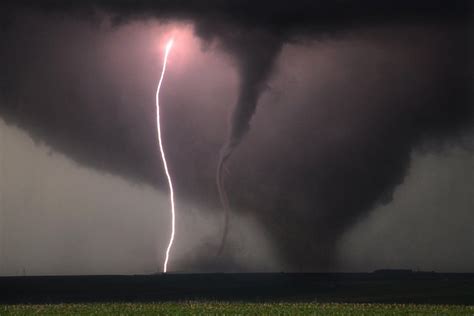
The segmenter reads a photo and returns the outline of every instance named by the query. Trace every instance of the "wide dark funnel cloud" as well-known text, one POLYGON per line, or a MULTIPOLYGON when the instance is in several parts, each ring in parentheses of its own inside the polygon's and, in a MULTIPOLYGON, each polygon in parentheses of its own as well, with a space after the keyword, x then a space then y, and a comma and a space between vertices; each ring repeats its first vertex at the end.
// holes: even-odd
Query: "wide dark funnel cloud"
MULTIPOLYGON (((238 92, 220 158, 218 180, 221 186, 222 167, 227 160, 234 175, 228 185, 235 211, 246 210, 265 225, 291 270, 334 269, 333 256, 338 238, 357 220, 380 203, 389 203, 394 189, 403 182, 413 149, 429 144, 450 144, 472 127, 471 72, 471 53, 470 6, 468 1, 312 1, 273 2, 237 1, 113 1, 87 0, 74 2, 56 1, 13 1, 5 3, 2 12, 0 55, 2 70, 0 115, 9 122, 28 130, 33 136, 87 166, 124 176, 133 181, 150 183, 159 188, 166 188, 157 156, 153 115, 143 104, 153 104, 153 95, 142 97, 155 88, 154 80, 133 87, 136 95, 121 96, 119 92, 134 84, 136 78, 121 78, 109 73, 120 69, 100 68, 106 62, 96 48, 106 39, 79 27, 61 30, 60 24, 71 19, 86 20, 92 24, 100 23, 105 15, 117 28, 129 22, 156 19, 162 21, 179 20, 193 23, 197 36, 232 56, 239 78, 238 92), (259 119, 257 107, 287 44, 310 45, 314 43, 335 43, 347 43, 336 51, 346 64, 325 72, 317 68, 306 70, 315 74, 304 100, 292 101, 279 112, 268 105, 259 119), (20 17, 40 15, 45 27, 18 22, 20 17), (254 139, 243 141, 252 124, 260 127, 254 139), (243 154, 233 161, 228 159, 238 144, 243 154), (62 41, 56 42, 49 36, 51 28, 62 41), (86 48, 89 42, 92 48, 71 53, 68 48, 86 48), (274 132, 273 137, 264 137, 266 129, 274 132), (61 51, 78 58, 65 58, 61 51), (358 49, 362 44, 370 54, 358 49)), ((208 174, 189 181, 189 163, 174 161, 179 194, 193 200, 206 195, 214 199, 209 204, 217 204, 213 180, 209 186, 208 174)), ((139 61, 141 56, 131 48, 121 56, 127 60, 139 61)), ((210 157, 206 154, 193 157, 198 162, 210 157)))

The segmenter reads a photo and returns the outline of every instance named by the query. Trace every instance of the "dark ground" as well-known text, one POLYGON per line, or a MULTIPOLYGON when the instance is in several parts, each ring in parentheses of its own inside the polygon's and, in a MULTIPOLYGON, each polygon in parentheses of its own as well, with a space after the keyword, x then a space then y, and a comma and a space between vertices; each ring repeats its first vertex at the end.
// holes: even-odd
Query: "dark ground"
POLYGON ((290 273, 212 274, 173 274, 122 276, 115 275, 107 276, 54 276, 20 277, 0 277, 0 303, 8 304, 27 303, 130 302, 199 300, 254 301, 313 302, 405 303, 428 304, 451 304, 474 305, 474 274, 455 273, 413 272, 409 271, 382 271, 371 273, 290 273))

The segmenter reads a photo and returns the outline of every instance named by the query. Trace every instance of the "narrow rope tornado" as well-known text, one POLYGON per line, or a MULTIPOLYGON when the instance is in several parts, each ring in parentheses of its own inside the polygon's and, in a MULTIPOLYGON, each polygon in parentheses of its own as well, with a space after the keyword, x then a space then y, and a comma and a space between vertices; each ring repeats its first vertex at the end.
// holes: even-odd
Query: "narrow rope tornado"
POLYGON ((173 39, 170 39, 167 44, 165 49, 165 53, 162 71, 158 84, 156 92, 156 108, 157 130, 159 146, 160 151, 164 169, 166 174, 169 186, 170 194, 171 211, 172 223, 170 240, 166 252, 165 259, 163 267, 163 272, 166 273, 168 264, 170 251, 172 247, 174 239, 175 233, 175 210, 174 195, 173 186, 170 174, 168 168, 165 153, 163 147, 161 133, 160 120, 160 116, 159 95, 164 76, 166 69, 167 61, 169 53, 173 44, 173 39))

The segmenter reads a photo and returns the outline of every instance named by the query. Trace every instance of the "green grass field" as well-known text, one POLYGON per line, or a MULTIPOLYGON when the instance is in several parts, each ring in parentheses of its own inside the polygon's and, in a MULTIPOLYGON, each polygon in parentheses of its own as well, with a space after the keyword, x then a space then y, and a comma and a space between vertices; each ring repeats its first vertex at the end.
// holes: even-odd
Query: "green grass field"
POLYGON ((130 303, 82 304, 33 305, 0 305, 0 315, 158 315, 210 315, 328 315, 474 315, 474 306, 438 305, 383 304, 344 304, 332 303, 328 304, 312 303, 234 303, 212 302, 185 302, 181 303, 130 303))

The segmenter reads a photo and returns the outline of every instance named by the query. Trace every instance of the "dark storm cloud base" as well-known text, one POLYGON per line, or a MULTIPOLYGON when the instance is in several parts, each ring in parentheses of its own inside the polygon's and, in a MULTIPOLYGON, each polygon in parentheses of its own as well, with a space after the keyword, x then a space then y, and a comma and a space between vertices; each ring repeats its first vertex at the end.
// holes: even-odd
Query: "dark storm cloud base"
POLYGON ((104 302, 136 302, 198 300, 252 301, 329 302, 444 304, 457 304, 470 305, 474 304, 474 274, 460 274, 401 271, 390 271, 386 272, 364 273, 270 274, 177 274, 126 276, 55 276, 33 277, 0 277, 0 303, 16 304, 21 303, 104 302))
MULTIPOLYGON (((380 45, 380 54, 386 54, 380 65, 370 62, 373 56, 356 56, 343 75, 351 79, 328 86, 314 84, 312 88, 323 87, 320 94, 332 94, 325 99, 318 95, 307 102, 305 120, 291 123, 290 131, 301 130, 304 125, 312 124, 319 133, 293 133, 311 139, 296 149, 290 146, 285 149, 283 135, 278 135, 282 150, 258 172, 265 176, 249 178, 249 185, 228 182, 235 210, 246 210, 265 226, 283 258, 291 269, 325 271, 337 266, 335 255, 338 240, 353 224, 381 203, 390 203, 394 190, 403 182, 410 164, 412 151, 427 142, 443 140, 449 145, 456 142, 455 137, 473 127, 470 84, 472 79, 470 5, 468 1, 297 1, 258 2, 250 1, 187 1, 91 1, 9 1, 2 11, 2 39, 0 48, 3 76, 0 82, 0 114, 8 123, 20 126, 42 141, 86 166, 121 175, 132 181, 149 183, 160 189, 164 188, 164 178, 156 154, 154 125, 147 120, 153 114, 118 101, 117 91, 104 74, 98 71, 101 59, 90 58, 85 65, 77 64, 78 76, 68 76, 65 71, 71 64, 69 58, 62 66, 58 61, 65 57, 61 54, 66 42, 52 39, 48 28, 38 34, 17 20, 25 12, 38 14, 39 24, 57 23, 54 18, 100 20, 102 13, 110 14, 117 25, 139 20, 185 20, 194 23, 196 35, 204 42, 217 41, 220 48, 234 58, 240 83, 228 141, 233 146, 237 145, 248 130, 261 93, 272 73, 274 64, 285 43, 305 44, 316 41, 326 42, 347 37, 369 38, 370 45, 380 45), (329 136, 331 119, 336 122, 347 120, 338 133, 345 136, 333 141, 329 136), (382 75, 376 84, 364 79, 379 71, 382 75), (79 79, 88 84, 69 87, 79 79), (36 89, 24 91, 32 81, 36 89), (315 114, 328 114, 326 121, 315 114), (123 122, 115 118, 125 112, 123 122), (420 31, 415 38, 413 29, 420 31), (394 42, 383 42, 393 37, 394 42)), ((207 176, 193 169, 195 176, 190 180, 187 173, 175 174, 180 197, 194 201, 205 196, 213 197, 208 203, 215 206, 215 186, 203 185, 207 176), (196 187, 210 188, 205 194, 193 195, 196 187)), ((234 167, 233 174, 244 174, 260 161, 256 159, 234 167)), ((174 162, 178 171, 185 170, 186 163, 174 162)), ((87 42, 84 52, 93 52, 93 42, 87 42)), ((141 89, 124 91, 129 95, 140 94, 141 89)), ((66 32, 64 38, 73 37, 66 32)))

